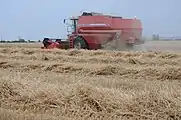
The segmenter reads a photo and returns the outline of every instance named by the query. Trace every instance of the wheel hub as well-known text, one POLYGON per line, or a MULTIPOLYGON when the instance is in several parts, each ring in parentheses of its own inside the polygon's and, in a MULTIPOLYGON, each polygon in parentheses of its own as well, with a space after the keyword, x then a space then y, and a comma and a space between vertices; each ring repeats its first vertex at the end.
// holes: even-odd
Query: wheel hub
POLYGON ((79 42, 77 43, 75 43, 74 48, 77 49, 81 49, 81 43, 79 42))

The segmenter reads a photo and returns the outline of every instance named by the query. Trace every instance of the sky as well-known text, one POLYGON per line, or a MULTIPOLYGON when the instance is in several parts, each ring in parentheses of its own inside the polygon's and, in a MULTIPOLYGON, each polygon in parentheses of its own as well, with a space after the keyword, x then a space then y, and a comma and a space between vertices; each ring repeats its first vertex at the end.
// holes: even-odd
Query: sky
POLYGON ((66 26, 63 22, 63 19, 71 16, 80 15, 82 11, 88 11, 99 12, 109 14, 118 15, 123 17, 132 18, 135 16, 141 20, 143 27, 143 36, 150 36, 153 34, 160 34, 160 36, 181 36, 181 9, 180 4, 181 6, 181 0, 0 0, 0 35, 3 39, 10 40, 18 39, 18 35, 25 39, 36 40, 41 40, 45 37, 66 38, 67 31, 66 26))

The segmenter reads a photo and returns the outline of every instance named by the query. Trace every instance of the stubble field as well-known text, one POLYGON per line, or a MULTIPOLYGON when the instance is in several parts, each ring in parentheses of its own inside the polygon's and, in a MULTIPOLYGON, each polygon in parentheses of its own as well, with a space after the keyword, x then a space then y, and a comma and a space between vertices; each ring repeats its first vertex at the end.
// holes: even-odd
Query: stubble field
POLYGON ((49 120, 69 120, 92 119, 115 120, 126 119, 161 120, 170 119, 175 120, 181 119, 181 53, 179 53, 181 42, 168 42, 150 42, 141 47, 145 49, 142 51, 106 51, 100 50, 96 51, 76 50, 42 50, 39 48, 42 44, 0 44, 0 111, 0 120, 49 120), (151 51, 144 51, 146 50, 153 50, 151 51))

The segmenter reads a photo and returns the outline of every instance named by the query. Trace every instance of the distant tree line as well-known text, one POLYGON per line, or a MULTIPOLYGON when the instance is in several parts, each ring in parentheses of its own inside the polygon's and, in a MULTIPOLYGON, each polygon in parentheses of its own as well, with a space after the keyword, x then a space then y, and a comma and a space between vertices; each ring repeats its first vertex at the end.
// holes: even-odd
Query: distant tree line
POLYGON ((170 37, 162 37, 158 34, 153 34, 152 36, 152 40, 157 40, 155 41, 164 40, 169 40, 167 41, 172 40, 181 40, 181 37, 174 37, 176 36, 170 37))
POLYGON ((37 43, 41 42, 41 40, 35 41, 37 40, 30 40, 20 39, 18 40, 1 40, 0 43, 37 43))

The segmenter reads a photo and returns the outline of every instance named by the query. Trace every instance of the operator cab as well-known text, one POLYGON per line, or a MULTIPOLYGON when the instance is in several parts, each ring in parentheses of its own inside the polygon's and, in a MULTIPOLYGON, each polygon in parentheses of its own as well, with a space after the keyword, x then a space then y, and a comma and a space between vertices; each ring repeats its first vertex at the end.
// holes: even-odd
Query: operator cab
POLYGON ((64 19, 64 24, 68 25, 67 26, 67 30, 68 34, 75 34, 77 32, 76 28, 77 30, 78 18, 76 17, 72 17, 68 19, 64 19))
MULTIPOLYGON (((68 19, 64 19, 64 24, 68 25, 67 26, 67 30, 68 34, 75 34, 77 32, 77 28, 78 20, 79 17, 72 17, 68 19)), ((103 14, 102 13, 88 12, 83 12, 81 16, 102 16, 103 14)))
MULTIPOLYGON (((79 16, 77 17, 72 17, 68 19, 64 19, 64 24, 68 25, 67 26, 67 30, 68 34, 73 34, 77 33, 77 27, 79 16)), ((83 12, 81 16, 105 16, 105 15, 101 13, 91 12, 83 12)))

